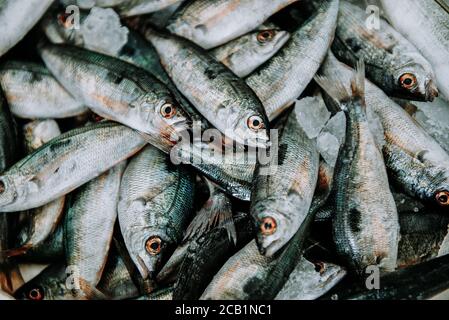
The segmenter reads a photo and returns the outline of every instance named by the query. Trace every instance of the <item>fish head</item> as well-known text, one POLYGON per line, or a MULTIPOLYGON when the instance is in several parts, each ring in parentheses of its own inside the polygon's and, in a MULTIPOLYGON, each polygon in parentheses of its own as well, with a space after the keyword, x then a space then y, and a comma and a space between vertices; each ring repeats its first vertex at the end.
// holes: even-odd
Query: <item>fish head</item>
POLYGON ((251 40, 253 50, 251 51, 259 57, 263 58, 270 57, 280 49, 289 40, 290 36, 289 32, 282 30, 278 28, 264 28, 253 34, 251 40))
POLYGON ((17 190, 13 179, 8 176, 5 175, 0 177, 0 207, 9 205, 15 202, 17 195, 17 190))
POLYGON ((425 101, 433 101, 439 94, 434 73, 432 67, 429 62, 422 57, 413 53, 404 54, 409 60, 409 61, 395 69, 393 76, 394 88, 394 95, 401 98, 425 101))
POLYGON ((252 112, 242 107, 233 117, 231 116, 227 119, 234 124, 227 127, 232 129, 230 130, 226 130, 225 135, 231 138, 238 143, 242 145, 246 145, 255 148, 257 147, 266 149, 269 145, 269 122, 266 116, 259 112, 252 112))

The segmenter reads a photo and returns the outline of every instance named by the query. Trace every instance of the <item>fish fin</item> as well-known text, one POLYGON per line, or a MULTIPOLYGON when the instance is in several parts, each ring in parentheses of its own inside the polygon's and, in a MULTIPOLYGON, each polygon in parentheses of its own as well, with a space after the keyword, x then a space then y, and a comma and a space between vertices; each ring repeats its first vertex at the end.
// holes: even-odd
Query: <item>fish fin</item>
POLYGON ((80 289, 81 291, 88 300, 108 300, 108 297, 102 292, 98 289, 91 285, 89 282, 82 278, 79 278, 79 283, 80 289))
MULTIPOLYGON (((344 85, 339 81, 334 81, 330 78, 325 76, 319 75, 315 75, 314 79, 318 84, 332 99, 338 103, 344 102, 350 100, 350 95, 344 85)), ((340 77, 336 76, 331 78, 338 79, 340 77)))
POLYGON ((28 250, 29 250, 34 246, 31 244, 26 244, 20 247, 6 250, 1 253, 6 257, 10 258, 11 257, 20 256, 26 254, 28 250))
POLYGON ((19 269, 17 265, 13 265, 7 262, 0 267, 0 289, 7 293, 12 295, 15 291, 17 289, 22 286, 25 282, 19 269))
POLYGON ((363 60, 358 60, 357 63, 356 69, 352 79, 351 80, 351 88, 353 97, 364 99, 365 93, 365 65, 363 60))

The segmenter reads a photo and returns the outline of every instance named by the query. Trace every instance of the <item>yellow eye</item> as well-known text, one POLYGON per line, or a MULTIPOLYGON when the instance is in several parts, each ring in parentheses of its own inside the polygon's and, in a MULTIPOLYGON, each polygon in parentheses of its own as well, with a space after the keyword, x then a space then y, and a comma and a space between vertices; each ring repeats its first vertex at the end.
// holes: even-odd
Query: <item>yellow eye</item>
POLYGON ((260 116, 255 115, 248 118, 248 126, 251 130, 256 131, 260 130, 264 128, 265 128, 264 122, 260 116))
POLYGON ((410 73, 405 73, 400 77, 399 81, 402 87, 406 89, 412 89, 416 86, 417 82, 416 76, 410 73))
POLYGON ((161 107, 160 112, 161 114, 164 118, 169 119, 173 118, 176 114, 176 108, 173 104, 169 103, 166 103, 161 107))
POLYGON ((262 234, 268 236, 268 235, 272 235, 276 230, 277 225, 275 219, 274 219, 271 217, 264 217, 266 218, 262 219, 260 226, 260 230, 262 234))
POLYGON ((156 255, 160 253, 161 249, 162 241, 159 237, 155 236, 148 239, 146 243, 146 250, 149 254, 154 255, 156 255))
POLYGON ((449 192, 447 191, 441 191, 436 194, 436 199, 439 205, 444 206, 449 206, 449 192))
POLYGON ((272 40, 275 34, 275 31, 271 30, 263 30, 257 34, 257 41, 260 43, 264 43, 268 41, 272 40))

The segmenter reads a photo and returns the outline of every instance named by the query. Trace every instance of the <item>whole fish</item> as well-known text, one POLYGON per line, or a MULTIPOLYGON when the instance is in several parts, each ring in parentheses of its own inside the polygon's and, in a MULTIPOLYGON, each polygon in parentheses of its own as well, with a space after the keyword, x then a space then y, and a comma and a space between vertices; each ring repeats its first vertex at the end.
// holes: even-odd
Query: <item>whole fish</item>
POLYGON ((169 139, 176 139, 178 132, 188 128, 188 118, 183 111, 177 104, 170 91, 159 81, 146 71, 135 66, 108 56, 70 46, 47 44, 39 48, 41 55, 48 68, 56 77, 61 84, 82 101, 97 114, 107 119, 114 120, 147 134, 163 143, 169 139))
POLYGON ((269 17, 297 0, 274 0, 270 1, 244 0, 219 0, 215 1, 201 0, 186 2, 175 14, 167 27, 169 31, 180 36, 188 39, 205 49, 209 49, 225 43, 251 31, 268 19, 269 17))
POLYGON ((127 17, 146 14, 162 10, 181 1, 182 0, 133 0, 129 1, 123 1, 114 8, 119 12, 122 17, 127 17))
POLYGON ((365 10, 343 0, 340 3, 340 8, 335 40, 332 46, 333 52, 341 61, 354 67, 358 59, 363 59, 366 64, 367 77, 389 95, 417 100, 432 101, 438 94, 435 76, 432 66, 422 55, 416 47, 395 30, 384 20, 380 19, 378 28, 368 28, 366 21, 367 17, 365 10))
POLYGON ((254 177, 250 212, 255 222, 255 229, 257 233, 256 241, 261 254, 271 257, 285 245, 295 234, 308 216, 318 178, 319 162, 319 155, 315 140, 310 140, 298 123, 297 116, 300 110, 295 109, 288 118, 279 142, 279 153, 277 162, 269 163, 265 168, 257 165, 254 177), (266 170, 271 166, 275 166, 277 171, 273 174, 269 174, 266 170))
POLYGON ((214 275, 226 261, 229 257, 240 249, 250 241, 254 234, 250 215, 240 215, 235 217, 233 221, 227 222, 205 233, 196 239, 190 242, 186 251, 179 270, 177 280, 174 286, 173 297, 174 300, 194 300, 199 298, 212 279, 214 275), (226 223, 235 225, 236 233, 235 240, 230 237, 226 223))
POLYGON ((434 68, 438 87, 440 91, 445 97, 449 99, 449 61, 447 57, 449 56, 449 35, 448 12, 447 2, 445 7, 440 4, 443 1, 427 0, 421 1, 417 0, 407 1, 407 0, 391 1, 381 0, 384 11, 395 29, 401 33, 413 43, 431 63, 434 68))
MULTIPOLYGON (((365 81, 366 89, 365 88, 366 104, 379 118, 385 133, 385 144, 383 148, 383 152, 385 163, 391 178, 395 182, 410 195, 429 203, 433 203, 445 208, 449 208, 449 156, 434 139, 430 137, 416 121, 402 108, 386 96, 384 92, 368 81, 365 81)), ((324 75, 335 82, 340 80, 344 83, 349 83, 352 73, 352 69, 339 62, 330 52, 321 70, 324 75)))
POLYGON ((78 267, 80 277, 95 287, 100 280, 105 266, 108 255, 115 223, 117 218, 117 207, 121 177, 126 166, 126 160, 100 176, 86 184, 75 193, 72 197, 71 202, 64 220, 64 235, 66 259, 67 266, 78 267))
POLYGON ((18 43, 32 28, 44 14, 54 1, 55 0, 0 0, 0 30, 2 30, 0 37, 0 56, 1 56, 18 43))
POLYGON ((332 263, 320 262, 313 263, 303 257, 302 258, 290 275, 286 283, 285 284, 276 296, 275 300, 314 300, 325 294, 341 280, 346 274, 345 269, 332 263))
POLYGON ((343 85, 328 78, 316 77, 316 81, 333 99, 339 103, 346 116, 347 121, 346 134, 344 145, 340 148, 338 164, 335 169, 334 178, 333 200, 335 211, 332 222, 333 235, 337 251, 351 269, 360 274, 370 265, 378 265, 381 270, 392 271, 396 268, 399 234, 398 216, 395 202, 389 187, 388 177, 381 152, 370 129, 366 113, 365 92, 365 74, 363 62, 358 64, 357 72, 351 82, 352 98, 343 85))
POLYGON ((9 107, 3 93, 1 86, 0 87, 0 174, 4 172, 8 168, 16 162, 19 147, 18 132, 15 121, 11 114, 9 107))
POLYGON ((13 114, 17 117, 32 119, 65 118, 75 116, 83 113, 89 110, 83 104, 74 98, 64 89, 44 66, 35 63, 29 62, 8 61, 0 68, 0 83, 4 89, 6 98, 13 114))
POLYGON ((210 52, 217 60, 221 62, 234 72, 238 76, 242 78, 247 76, 272 57, 278 51, 283 47, 290 37, 289 32, 281 29, 273 24, 264 24, 256 30, 240 37, 214 49, 210 52))
POLYGON ((266 112, 270 121, 274 119, 297 98, 298 98, 312 79, 322 63, 333 40, 337 21, 339 0, 322 0, 319 7, 310 19, 296 29, 291 35, 290 39, 284 47, 266 63, 246 78, 246 83, 251 87, 262 102, 266 112))
POLYGON ((150 28, 146 28, 145 36, 155 47, 160 57, 163 66, 179 90, 210 123, 228 137, 242 145, 266 148, 269 139, 268 130, 268 124, 262 104, 255 94, 245 83, 222 64, 214 59, 209 53, 186 40, 172 35, 159 33, 150 28))
POLYGON ((118 207, 118 214, 120 226, 126 246, 132 259, 139 270, 144 280, 155 278, 162 265, 181 240, 183 231, 187 225, 189 217, 193 209, 193 193, 194 183, 192 175, 181 166, 175 167, 165 155, 153 147, 147 146, 144 150, 131 160, 123 176, 120 191, 120 199, 118 207))
POLYGON ((112 123, 105 122, 70 131, 52 140, 31 154, 20 161, 0 176, 0 212, 11 212, 35 208, 48 203, 70 192, 85 183, 95 178, 115 165, 133 155, 145 145, 145 141, 138 132, 123 126, 112 123))

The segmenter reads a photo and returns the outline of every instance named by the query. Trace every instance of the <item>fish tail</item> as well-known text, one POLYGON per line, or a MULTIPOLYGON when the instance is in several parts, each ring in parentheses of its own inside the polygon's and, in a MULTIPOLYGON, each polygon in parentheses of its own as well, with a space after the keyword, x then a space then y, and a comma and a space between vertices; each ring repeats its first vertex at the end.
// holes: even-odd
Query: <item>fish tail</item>
POLYGON ((365 65, 363 60, 358 60, 357 63, 356 69, 352 79, 351 80, 351 86, 352 94, 354 98, 358 98, 364 100, 365 94, 365 65))
POLYGON ((340 79, 337 75, 330 77, 319 75, 315 75, 314 79, 323 90, 335 101, 340 104, 343 102, 349 101, 351 98, 349 93, 346 88, 340 80, 335 81, 332 79, 340 79))
POLYGON ((8 258, 12 257, 19 256, 26 254, 28 250, 29 250, 34 246, 31 244, 26 244, 20 247, 6 250, 2 252, 3 255, 8 258))

